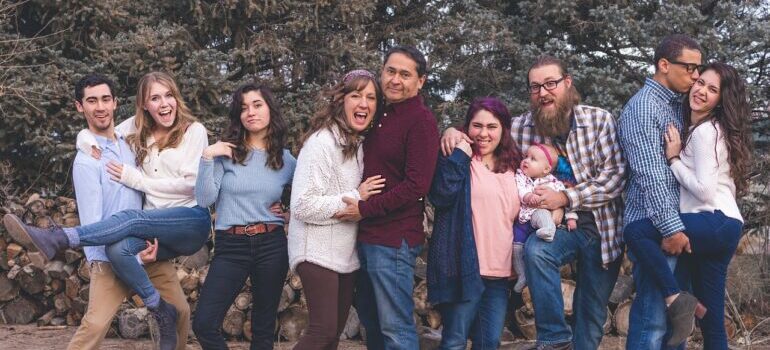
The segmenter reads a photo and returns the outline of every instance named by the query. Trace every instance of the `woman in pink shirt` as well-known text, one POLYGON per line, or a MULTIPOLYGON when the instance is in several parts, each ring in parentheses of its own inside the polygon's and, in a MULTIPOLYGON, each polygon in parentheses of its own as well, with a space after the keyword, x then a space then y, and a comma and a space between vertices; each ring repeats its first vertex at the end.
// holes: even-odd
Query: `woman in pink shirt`
POLYGON ((472 349, 497 349, 504 322, 511 274, 513 227, 520 207, 514 173, 521 160, 521 154, 510 136, 511 117, 503 102, 495 98, 487 97, 473 101, 466 115, 464 129, 473 142, 473 146, 461 140, 448 158, 440 155, 429 198, 436 210, 434 229, 430 242, 428 262, 428 299, 442 313, 443 325, 441 349, 465 349, 469 335, 472 341, 472 349))

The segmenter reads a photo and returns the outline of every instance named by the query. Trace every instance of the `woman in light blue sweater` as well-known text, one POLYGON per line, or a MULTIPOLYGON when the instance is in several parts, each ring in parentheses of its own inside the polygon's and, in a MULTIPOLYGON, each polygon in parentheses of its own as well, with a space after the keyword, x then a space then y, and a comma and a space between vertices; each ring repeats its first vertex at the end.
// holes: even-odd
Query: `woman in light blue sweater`
POLYGON ((295 158, 284 148, 287 128, 276 102, 269 88, 246 83, 234 92, 229 114, 230 123, 222 140, 205 149, 201 158, 195 192, 198 203, 203 206, 215 205, 217 214, 215 224, 215 253, 199 299, 193 322, 193 329, 203 349, 228 349, 220 331, 226 312, 242 288, 247 278, 251 279, 252 307, 251 329, 252 333, 251 349, 272 349, 277 309, 288 266, 287 241, 284 229, 284 214, 272 204, 280 202, 284 187, 291 184, 296 163, 295 158))

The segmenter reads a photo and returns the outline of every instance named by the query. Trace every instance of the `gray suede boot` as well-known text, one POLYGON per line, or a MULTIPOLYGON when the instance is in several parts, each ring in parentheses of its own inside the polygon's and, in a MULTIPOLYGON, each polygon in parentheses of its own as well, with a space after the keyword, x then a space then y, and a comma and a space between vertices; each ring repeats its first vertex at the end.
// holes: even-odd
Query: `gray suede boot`
POLYGON ((26 248, 39 251, 46 260, 52 260, 58 252, 65 250, 69 247, 69 241, 63 229, 56 225, 44 229, 25 224, 20 218, 12 214, 5 214, 3 221, 6 229, 12 238, 26 247, 26 248))

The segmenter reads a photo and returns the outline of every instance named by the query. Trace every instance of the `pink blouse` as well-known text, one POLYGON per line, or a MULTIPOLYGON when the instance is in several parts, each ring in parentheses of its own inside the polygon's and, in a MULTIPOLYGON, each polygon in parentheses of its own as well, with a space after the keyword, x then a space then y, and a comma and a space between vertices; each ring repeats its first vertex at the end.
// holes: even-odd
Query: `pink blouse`
POLYGON ((519 212, 520 205, 515 175, 513 171, 500 174, 487 169, 480 159, 474 157, 471 162, 471 207, 473 228, 479 260, 480 274, 486 277, 511 277, 513 230, 514 222, 519 212))

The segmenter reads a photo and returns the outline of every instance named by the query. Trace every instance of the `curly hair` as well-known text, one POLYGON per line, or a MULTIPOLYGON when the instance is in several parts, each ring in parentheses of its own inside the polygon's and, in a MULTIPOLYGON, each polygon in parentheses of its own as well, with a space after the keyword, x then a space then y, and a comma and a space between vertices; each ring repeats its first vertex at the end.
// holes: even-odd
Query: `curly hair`
MULTIPOLYGON (((500 142, 493 153, 496 158, 495 166, 493 171, 497 173, 503 173, 510 170, 513 171, 518 168, 522 159, 522 155, 520 150, 513 141, 511 134, 512 118, 506 106, 500 99, 493 97, 485 97, 474 100, 467 111, 463 128, 465 133, 467 134, 472 120, 478 111, 485 110, 491 113, 501 124, 502 130, 500 142)), ((478 152, 474 148, 474 153, 478 152)))
POLYGON ((250 149, 247 143, 248 132, 243 125, 241 119, 243 99, 244 95, 249 92, 254 91, 258 92, 264 100, 269 110, 269 122, 267 127, 266 146, 267 159, 265 165, 274 170, 278 170, 282 168, 284 164, 283 158, 284 150, 287 140, 287 135, 288 129, 281 113, 280 106, 277 102, 270 88, 265 85, 257 85, 252 83, 248 83, 241 86, 233 92, 229 110, 229 124, 224 133, 223 141, 233 143, 237 147, 233 149, 232 156, 233 163, 244 165, 249 155, 250 149))
POLYGON ((173 77, 166 73, 162 72, 151 72, 144 75, 139 81, 136 99, 134 125, 136 129, 136 133, 126 137, 127 142, 130 144, 136 155, 135 160, 137 165, 141 165, 147 156, 150 148, 157 144, 159 151, 169 148, 175 148, 180 144, 187 129, 191 124, 197 121, 185 103, 182 97, 179 89, 173 77), (147 141, 156 126, 156 122, 145 108, 150 92, 151 85, 155 83, 159 83, 169 89, 176 101, 176 115, 170 130, 165 138, 161 140, 156 140, 154 144, 148 146, 147 141))
POLYGON ((343 154, 346 159, 350 159, 356 155, 360 142, 360 134, 354 131, 348 124, 344 108, 344 100, 346 95, 355 91, 362 91, 370 82, 374 85, 376 93, 378 106, 376 110, 375 117, 371 122, 374 123, 382 108, 380 108, 383 100, 380 86, 372 74, 367 75, 356 75, 349 78, 344 78, 339 82, 330 88, 322 92, 317 102, 317 111, 311 119, 309 129, 302 138, 302 145, 313 134, 318 131, 325 128, 331 130, 334 125, 338 129, 345 141, 343 148, 343 154))
POLYGON ((713 70, 720 78, 720 100, 709 116, 693 126, 690 118, 692 111, 689 104, 689 99, 685 99, 684 108, 684 126, 683 149, 691 136, 689 132, 691 126, 695 127, 709 121, 714 125, 719 124, 723 132, 722 136, 725 142, 730 166, 730 174, 735 184, 737 196, 745 195, 748 190, 748 175, 752 164, 753 144, 750 127, 750 120, 751 111, 745 84, 734 67, 724 63, 717 62, 706 65, 703 72, 713 70))

